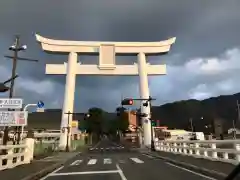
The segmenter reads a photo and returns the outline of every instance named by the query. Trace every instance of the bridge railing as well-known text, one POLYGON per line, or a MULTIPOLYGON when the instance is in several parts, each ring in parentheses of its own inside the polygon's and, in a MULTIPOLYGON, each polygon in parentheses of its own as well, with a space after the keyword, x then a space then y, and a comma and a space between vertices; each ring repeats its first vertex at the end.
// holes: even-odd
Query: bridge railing
POLYGON ((203 140, 205 141, 196 140, 186 141, 182 140, 178 140, 176 141, 155 141, 155 146, 157 151, 163 151, 172 153, 177 154, 192 156, 198 158, 203 158, 216 161, 220 161, 229 163, 236 164, 240 163, 240 140, 203 140))
POLYGON ((17 166, 22 164, 26 164, 30 163, 33 158, 34 148, 34 139, 30 138, 26 138, 23 144, 19 145, 0 145, 0 170, 2 170, 16 167, 17 166))

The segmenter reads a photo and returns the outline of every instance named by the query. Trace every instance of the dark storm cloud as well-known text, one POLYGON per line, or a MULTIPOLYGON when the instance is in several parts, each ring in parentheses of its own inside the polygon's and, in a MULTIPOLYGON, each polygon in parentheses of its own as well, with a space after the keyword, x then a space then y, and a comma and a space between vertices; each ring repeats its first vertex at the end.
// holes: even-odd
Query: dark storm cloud
MULTIPOLYGON (((65 80, 64 76, 56 76, 44 75, 45 63, 62 63, 67 60, 67 56, 53 55, 42 52, 40 45, 35 40, 34 33, 38 32, 43 36, 55 39, 103 41, 155 41, 164 40, 170 37, 176 36, 177 40, 169 54, 161 57, 152 57, 154 63, 165 62, 170 65, 182 65, 185 61, 191 57, 200 56, 215 56, 227 49, 239 45, 240 38, 238 34, 240 30, 240 15, 238 7, 240 7, 240 1, 230 0, 215 0, 211 1, 207 0, 170 0, 166 1, 160 0, 150 0, 146 1, 140 0, 93 0, 95 1, 84 0, 80 1, 76 0, 67 1, 63 0, 55 0, 51 1, 45 0, 40 1, 24 0, 21 1, 15 0, 0 1, 0 55, 8 54, 7 47, 12 44, 14 34, 21 34, 22 42, 30 47, 20 56, 39 59, 40 63, 33 63, 19 62, 18 72, 23 77, 31 77, 37 80, 42 80, 50 78, 54 81, 64 85, 65 80), (181 55, 178 58, 173 56, 177 54, 181 55)), ((112 78, 92 77, 78 77, 77 84, 81 93, 81 88, 92 89, 98 89, 104 85, 102 92, 108 91, 109 92, 115 88, 123 91, 124 87, 133 84, 137 84, 136 78, 116 77, 112 78)), ((136 61, 136 57, 122 57, 118 59, 118 63, 131 64, 136 61)), ((98 102, 109 95, 104 93, 102 94, 87 102, 90 104, 98 102)), ((94 63, 98 62, 96 57, 80 57, 80 61, 94 63)), ((0 64, 9 67, 11 61, 2 59, 0 64)), ((118 101, 120 92, 113 94, 116 103, 118 101)), ((191 81, 188 86, 192 86, 191 81)))

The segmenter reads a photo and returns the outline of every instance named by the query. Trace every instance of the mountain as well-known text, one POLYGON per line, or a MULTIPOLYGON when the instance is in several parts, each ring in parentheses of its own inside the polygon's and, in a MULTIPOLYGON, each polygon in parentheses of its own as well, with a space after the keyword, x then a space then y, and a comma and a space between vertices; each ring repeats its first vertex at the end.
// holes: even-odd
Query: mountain
POLYGON ((223 95, 216 97, 212 97, 208 99, 202 100, 198 100, 192 99, 180 101, 169 103, 159 106, 152 107, 152 119, 156 120, 160 120, 160 125, 165 125, 171 128, 178 128, 189 129, 191 125, 190 118, 194 127, 196 131, 213 131, 214 123, 216 127, 216 123, 220 123, 223 129, 223 131, 227 131, 227 129, 232 128, 233 124, 238 128, 240 124, 238 118, 238 114, 237 101, 240 100, 240 93, 230 95, 223 95))

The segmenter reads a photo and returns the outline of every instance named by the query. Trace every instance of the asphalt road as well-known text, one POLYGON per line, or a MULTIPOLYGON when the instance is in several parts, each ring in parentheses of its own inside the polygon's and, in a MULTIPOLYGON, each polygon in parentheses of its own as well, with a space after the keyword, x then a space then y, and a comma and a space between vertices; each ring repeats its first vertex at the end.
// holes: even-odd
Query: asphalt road
POLYGON ((153 158, 153 157, 144 155, 136 151, 133 151, 121 145, 119 145, 108 140, 103 140, 92 147, 87 152, 78 154, 72 161, 68 162, 58 169, 40 180, 79 180, 77 179, 86 180, 162 180, 186 180, 191 179, 198 180, 215 179, 183 168, 166 162, 162 160, 153 158))

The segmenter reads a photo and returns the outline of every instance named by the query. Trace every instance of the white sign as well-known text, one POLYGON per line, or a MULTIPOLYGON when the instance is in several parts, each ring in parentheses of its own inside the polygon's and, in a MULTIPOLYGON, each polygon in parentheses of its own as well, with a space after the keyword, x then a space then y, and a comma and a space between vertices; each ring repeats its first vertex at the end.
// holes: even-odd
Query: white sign
POLYGON ((9 98, 11 99, 7 98, 1 98, 0 101, 0 109, 9 109, 7 108, 14 109, 21 109, 22 107, 23 100, 21 99, 17 99, 9 98))
POLYGON ((0 126, 26 126, 27 124, 27 122, 28 112, 20 111, 0 111, 0 126))
POLYGON ((37 107, 36 112, 44 112, 44 108, 38 108, 37 107))

